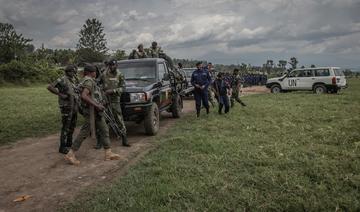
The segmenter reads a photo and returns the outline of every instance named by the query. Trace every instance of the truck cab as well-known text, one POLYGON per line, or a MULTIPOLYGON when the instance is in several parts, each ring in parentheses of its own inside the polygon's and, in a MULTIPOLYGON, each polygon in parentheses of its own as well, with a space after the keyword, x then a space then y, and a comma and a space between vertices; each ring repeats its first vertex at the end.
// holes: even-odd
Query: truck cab
POLYGON ((118 62, 118 70, 124 75, 125 79, 126 91, 122 94, 121 99, 124 121, 135 121, 138 123, 144 122, 145 132, 150 135, 155 135, 159 129, 160 113, 164 111, 171 112, 174 118, 179 118, 182 112, 183 104, 182 99, 175 81, 172 77, 173 75, 173 71, 169 69, 167 62, 163 59, 159 58, 144 58, 146 59, 123 60, 118 62))

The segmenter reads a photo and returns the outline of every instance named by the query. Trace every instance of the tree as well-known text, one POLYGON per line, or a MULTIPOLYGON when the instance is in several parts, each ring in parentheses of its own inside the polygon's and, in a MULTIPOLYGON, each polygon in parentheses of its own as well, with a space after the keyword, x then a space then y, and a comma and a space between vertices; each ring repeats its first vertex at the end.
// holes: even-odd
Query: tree
POLYGON ((311 68, 315 68, 317 67, 313 64, 312 63, 311 68))
POLYGON ((279 67, 284 70, 286 69, 287 61, 285 60, 279 60, 278 63, 278 67, 279 67))
POLYGON ((298 61, 296 57, 292 57, 292 59, 291 57, 289 63, 292 67, 292 69, 296 69, 297 67, 298 61))
POLYGON ((101 22, 95 18, 91 19, 87 19, 85 23, 79 33, 79 41, 77 47, 78 58, 83 61, 90 62, 98 62, 103 60, 108 49, 106 46, 107 42, 105 38, 104 28, 101 22))
POLYGON ((1 23, 0 21, 0 61, 4 62, 8 62, 12 60, 12 59, 16 59, 26 53, 27 47, 28 49, 29 43, 33 40, 26 38, 24 38, 22 34, 17 34, 15 29, 14 29, 13 25, 6 23, 1 23))
POLYGON ((125 51, 125 50, 118 49, 118 51, 117 49, 114 55, 113 54, 114 59, 119 60, 123 60, 128 58, 128 56, 125 51))

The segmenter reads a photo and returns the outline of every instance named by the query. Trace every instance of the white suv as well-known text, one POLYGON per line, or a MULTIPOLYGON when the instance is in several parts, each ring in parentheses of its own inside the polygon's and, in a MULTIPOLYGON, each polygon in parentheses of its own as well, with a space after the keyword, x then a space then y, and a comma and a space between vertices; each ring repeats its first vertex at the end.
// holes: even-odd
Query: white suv
POLYGON ((323 67, 319 68, 312 68, 296 69, 285 75, 281 77, 277 78, 272 78, 267 80, 266 87, 270 89, 272 93, 278 93, 282 91, 312 90, 317 94, 330 92, 333 93, 337 93, 341 89, 346 87, 347 85, 344 73, 340 68, 332 67, 323 67))

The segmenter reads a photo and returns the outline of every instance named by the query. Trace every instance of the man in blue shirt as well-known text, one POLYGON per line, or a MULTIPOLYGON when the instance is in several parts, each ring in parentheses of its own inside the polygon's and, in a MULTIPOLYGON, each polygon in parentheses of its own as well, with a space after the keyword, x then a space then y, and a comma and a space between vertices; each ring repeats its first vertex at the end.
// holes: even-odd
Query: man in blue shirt
POLYGON ((206 109, 207 114, 209 113, 208 92, 208 87, 211 82, 211 78, 209 72, 207 71, 202 68, 202 64, 203 63, 199 62, 196 65, 197 69, 192 73, 191 82, 195 89, 194 90, 194 94, 196 105, 197 117, 199 117, 200 116, 201 102, 206 109))

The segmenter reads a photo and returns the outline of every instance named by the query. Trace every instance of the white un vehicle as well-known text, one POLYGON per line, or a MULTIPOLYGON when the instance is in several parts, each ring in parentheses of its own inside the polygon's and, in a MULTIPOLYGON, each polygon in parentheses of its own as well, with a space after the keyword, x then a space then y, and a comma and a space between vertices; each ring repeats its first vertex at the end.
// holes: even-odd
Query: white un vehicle
POLYGON ((323 67, 319 68, 312 68, 296 69, 285 75, 281 77, 277 78, 272 78, 267 80, 266 87, 270 89, 272 93, 279 93, 285 91, 311 90, 315 93, 319 94, 324 93, 337 93, 341 89, 346 87, 347 85, 344 73, 340 68, 332 67, 323 67))

